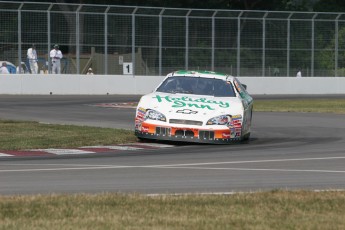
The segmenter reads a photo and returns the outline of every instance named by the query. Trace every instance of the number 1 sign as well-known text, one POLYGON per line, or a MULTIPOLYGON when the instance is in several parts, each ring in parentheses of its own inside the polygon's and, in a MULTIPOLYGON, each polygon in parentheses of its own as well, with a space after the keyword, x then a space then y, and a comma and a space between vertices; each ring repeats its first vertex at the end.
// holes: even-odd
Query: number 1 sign
POLYGON ((124 62, 123 65, 123 74, 126 75, 132 75, 133 73, 133 64, 130 62, 124 62))

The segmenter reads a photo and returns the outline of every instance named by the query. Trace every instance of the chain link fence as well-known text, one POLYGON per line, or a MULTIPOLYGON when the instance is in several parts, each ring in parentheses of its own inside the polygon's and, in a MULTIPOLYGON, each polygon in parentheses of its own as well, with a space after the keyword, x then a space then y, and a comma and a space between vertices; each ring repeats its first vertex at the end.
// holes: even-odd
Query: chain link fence
POLYGON ((12 62, 15 66, 21 63, 28 65, 26 55, 27 49, 34 43, 36 47, 40 72, 49 72, 51 68, 49 53, 54 44, 58 44, 64 56, 62 60, 62 74, 85 74, 91 66, 96 74, 112 75, 129 73, 135 75, 164 75, 177 69, 210 70, 225 72, 238 76, 295 76, 299 68, 304 76, 345 76, 345 13, 283 12, 216 10, 160 8, 124 6, 17 2, 0 1, 0 60, 12 62), (124 64, 132 64, 132 69, 124 68, 124 64))

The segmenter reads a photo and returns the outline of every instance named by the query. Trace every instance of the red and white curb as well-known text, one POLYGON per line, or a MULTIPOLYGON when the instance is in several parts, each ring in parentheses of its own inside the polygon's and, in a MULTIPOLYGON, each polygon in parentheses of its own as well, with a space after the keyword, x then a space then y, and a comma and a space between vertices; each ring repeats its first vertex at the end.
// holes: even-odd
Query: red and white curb
POLYGON ((174 147, 174 145, 161 144, 157 143, 132 143, 130 144, 113 145, 101 146, 87 146, 76 148, 66 149, 68 148, 60 148, 62 149, 56 148, 41 149, 21 150, 0 150, 0 157, 28 156, 39 156, 62 155, 76 155, 91 154, 109 152, 115 153, 121 151, 130 151, 145 150, 165 148, 174 147))

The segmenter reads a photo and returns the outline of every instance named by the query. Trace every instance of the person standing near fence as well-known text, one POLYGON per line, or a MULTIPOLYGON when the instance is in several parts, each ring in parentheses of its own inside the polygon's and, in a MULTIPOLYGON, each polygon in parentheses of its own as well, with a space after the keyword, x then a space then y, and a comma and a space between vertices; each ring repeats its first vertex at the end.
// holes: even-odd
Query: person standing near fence
POLYGON ((93 75, 94 74, 92 68, 90 67, 87 72, 86 74, 89 75, 93 75))
POLYGON ((37 53, 34 43, 27 51, 27 60, 28 58, 31 74, 37 74, 38 72, 38 66, 37 61, 38 61, 37 57, 37 53))
POLYGON ((50 56, 52 63, 52 73, 55 74, 61 74, 61 60, 63 56, 62 52, 59 50, 59 46, 56 44, 55 44, 53 49, 50 52, 50 56))
POLYGON ((296 77, 300 78, 301 76, 302 78, 302 74, 300 69, 299 69, 296 75, 296 77))

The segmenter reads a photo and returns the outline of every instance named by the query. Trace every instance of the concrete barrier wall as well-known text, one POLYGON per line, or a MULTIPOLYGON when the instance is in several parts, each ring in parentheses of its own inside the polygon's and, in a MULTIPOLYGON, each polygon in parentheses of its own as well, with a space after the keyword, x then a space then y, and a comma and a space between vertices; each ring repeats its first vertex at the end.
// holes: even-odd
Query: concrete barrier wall
MULTIPOLYGON (((162 80, 166 76, 144 76, 118 75, 42 75, 44 74, 32 75, 28 74, 22 75, 0 75, 0 94, 25 95, 45 95, 49 94, 60 95, 94 95, 117 94, 134 94, 141 95, 151 92, 162 80)), ((238 77, 242 83, 247 85, 249 93, 258 95, 283 94, 345 94, 345 77, 307 77, 303 78, 287 77, 238 77)))

